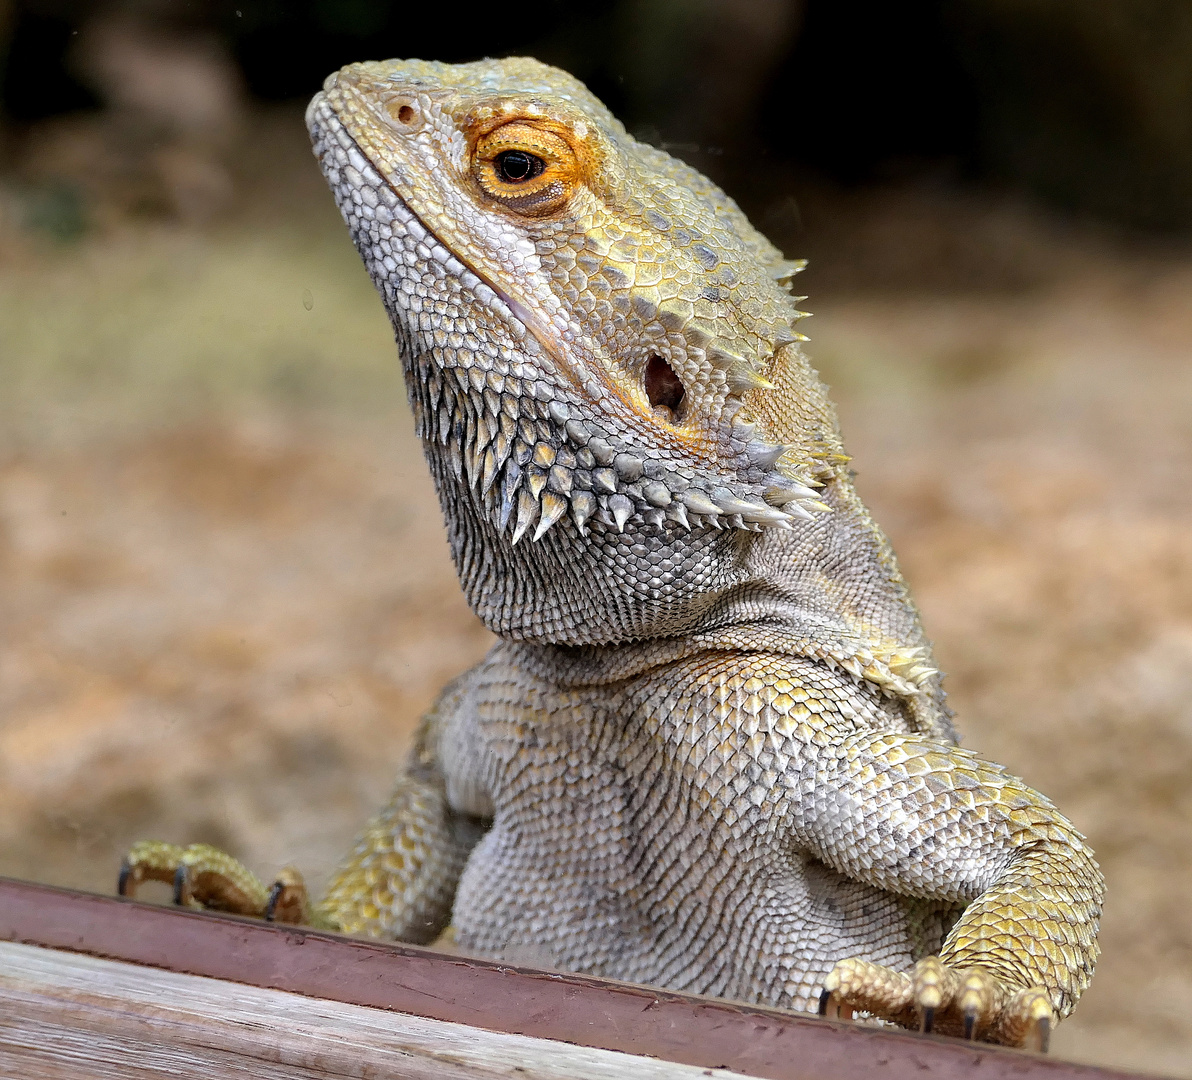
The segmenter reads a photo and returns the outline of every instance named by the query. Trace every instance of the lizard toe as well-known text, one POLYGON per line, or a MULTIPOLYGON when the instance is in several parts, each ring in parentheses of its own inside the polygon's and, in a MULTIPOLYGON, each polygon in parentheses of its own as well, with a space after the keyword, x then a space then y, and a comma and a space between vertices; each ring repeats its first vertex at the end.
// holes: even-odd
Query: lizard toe
POLYGON ((1041 986, 1018 991, 1010 995, 991 1024, 991 1037, 999 1042, 1043 1053, 1048 1052, 1051 1033, 1056 1021, 1056 1014, 1049 994, 1041 986))
POLYGON ((914 985, 910 976, 881 965, 855 958, 850 958, 837 963, 825 978, 820 999, 820 1015, 841 1019, 850 1019, 855 1012, 864 1012, 880 1019, 906 1025, 912 1016, 914 999, 914 985))
POLYGON ((157 881, 174 886, 177 870, 185 850, 176 845, 158 841, 138 841, 127 853, 121 863, 117 885, 117 895, 133 898, 145 881, 157 881))
POLYGON ((964 1039, 973 1040, 986 1031, 990 1023, 996 1016, 1005 996, 999 983, 992 975, 980 968, 971 968, 963 973, 955 1000, 956 1010, 960 1013, 964 1039))
POLYGON ((955 995, 959 980, 954 972, 941 963, 937 957, 927 957, 917 962, 912 975, 914 1005, 919 1017, 919 1029, 927 1034, 934 1030, 936 1014, 950 1006, 955 995))

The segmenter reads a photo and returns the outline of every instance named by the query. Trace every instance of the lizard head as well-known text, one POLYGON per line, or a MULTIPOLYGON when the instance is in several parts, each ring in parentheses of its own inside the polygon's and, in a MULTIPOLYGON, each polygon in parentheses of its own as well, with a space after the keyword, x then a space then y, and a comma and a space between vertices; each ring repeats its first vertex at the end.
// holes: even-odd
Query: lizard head
POLYGON ((817 491, 843 464, 832 406, 798 348, 800 312, 786 287, 801 264, 787 262, 715 185, 685 164, 634 140, 577 79, 535 60, 513 59, 454 65, 409 60, 354 64, 331 76, 306 115, 321 166, 395 326, 415 416, 444 506, 458 568, 472 604, 499 633, 556 640, 613 640, 675 627, 693 586, 677 582, 679 567, 714 559, 727 567, 753 533, 795 529, 828 510, 817 491), (594 574, 611 584, 616 626, 586 630, 530 627, 526 589, 577 586, 594 574), (608 567, 631 550, 657 554, 654 578, 616 583, 608 567), (581 566, 590 552, 607 553, 600 563, 581 566))

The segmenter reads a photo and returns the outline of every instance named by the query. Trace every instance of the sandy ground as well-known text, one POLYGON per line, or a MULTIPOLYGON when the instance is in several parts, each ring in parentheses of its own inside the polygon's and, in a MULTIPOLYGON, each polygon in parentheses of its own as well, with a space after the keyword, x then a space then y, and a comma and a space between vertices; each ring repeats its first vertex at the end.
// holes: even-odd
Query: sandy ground
MULTIPOLYGON (((203 232, 147 223, 102 230, 71 248, 55 248, 6 226, 0 241, 0 534, 0 873, 110 892, 121 852, 138 837, 215 842, 267 874, 291 860, 320 882, 392 781, 417 718, 443 682, 481 657, 491 639, 462 603, 400 387, 385 317, 298 142, 261 152, 294 177, 285 200, 247 200, 243 215, 203 232)), ((893 538, 935 641, 966 744, 1003 762, 1051 796, 1090 837, 1110 881, 1100 971, 1075 1016, 1057 1033, 1057 1055, 1192 1078, 1192 415, 1192 257, 1146 255, 1041 225, 921 202, 912 215, 892 203, 868 212, 853 229, 871 249, 898 249, 926 222, 963 254, 967 236, 1010 229, 1050 270, 1008 287, 856 289, 843 274, 809 272, 811 352, 834 388, 863 493, 893 538)))

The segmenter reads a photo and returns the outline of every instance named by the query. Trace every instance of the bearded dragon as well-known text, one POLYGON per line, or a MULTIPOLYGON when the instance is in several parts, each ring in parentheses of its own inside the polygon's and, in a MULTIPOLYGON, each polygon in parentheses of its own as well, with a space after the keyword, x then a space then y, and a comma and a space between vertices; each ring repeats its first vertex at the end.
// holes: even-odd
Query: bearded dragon
POLYGON ((148 842, 136 846, 122 870, 122 892, 151 877, 175 881, 179 901, 425 944, 451 924, 458 947, 479 955, 801 1010, 852 1015, 1007 1044, 1045 1046, 1052 1025, 1070 1012, 1093 974, 1104 883, 1087 842, 1047 799, 997 765, 959 747, 927 640, 889 544, 858 498, 827 392, 802 352, 793 263, 753 228, 729 197, 691 167, 633 139, 577 79, 531 59, 455 64, 409 61, 354 64, 331 76, 306 113, 317 159, 393 323, 414 417, 439 497, 459 578, 472 609, 501 639, 484 661, 448 686, 425 721, 397 790, 312 907, 293 871, 270 889, 223 852, 148 842))

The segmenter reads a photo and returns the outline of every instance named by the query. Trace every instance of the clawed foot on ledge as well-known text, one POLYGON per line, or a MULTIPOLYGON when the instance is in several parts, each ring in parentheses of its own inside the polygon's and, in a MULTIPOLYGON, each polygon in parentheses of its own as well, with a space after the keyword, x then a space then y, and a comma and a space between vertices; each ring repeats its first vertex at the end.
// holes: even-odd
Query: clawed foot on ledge
POLYGON ((254 917, 277 923, 323 926, 323 922, 311 908, 306 887, 299 872, 291 867, 284 868, 273 883, 267 886, 235 858, 209 845, 197 844, 186 847, 155 841, 142 841, 134 845, 122 863, 118 883, 118 894, 132 898, 143 881, 151 880, 173 885, 175 904, 199 910, 214 910, 254 917))
POLYGON ((819 1015, 847 1020, 860 1011, 904 1027, 1047 1052, 1055 1016, 1049 996, 1042 988, 1012 989, 981 967, 956 968, 946 965, 934 956, 919 961, 909 974, 857 959, 843 960, 827 975, 820 1000, 819 1015))

